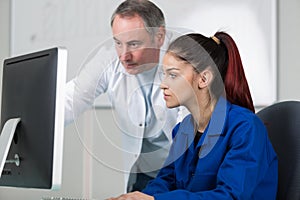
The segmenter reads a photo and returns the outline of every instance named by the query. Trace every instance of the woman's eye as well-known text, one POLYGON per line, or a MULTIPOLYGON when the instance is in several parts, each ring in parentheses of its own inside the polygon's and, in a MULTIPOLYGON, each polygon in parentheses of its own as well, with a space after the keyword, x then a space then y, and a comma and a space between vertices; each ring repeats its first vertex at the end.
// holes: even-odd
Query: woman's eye
POLYGON ((171 74, 170 72, 169 77, 173 79, 177 77, 176 74, 172 73, 171 74))

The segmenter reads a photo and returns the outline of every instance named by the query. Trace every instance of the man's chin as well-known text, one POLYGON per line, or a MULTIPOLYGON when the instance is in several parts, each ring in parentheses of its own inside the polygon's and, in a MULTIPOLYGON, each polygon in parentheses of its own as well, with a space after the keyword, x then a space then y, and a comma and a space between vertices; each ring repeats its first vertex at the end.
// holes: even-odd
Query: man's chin
POLYGON ((134 67, 128 68, 130 67, 125 67, 126 72, 129 74, 134 75, 145 72, 146 71, 150 70, 154 67, 152 66, 148 65, 150 66, 144 67, 134 67))
POLYGON ((135 75, 140 73, 140 71, 135 69, 125 69, 127 73, 131 75, 135 75))

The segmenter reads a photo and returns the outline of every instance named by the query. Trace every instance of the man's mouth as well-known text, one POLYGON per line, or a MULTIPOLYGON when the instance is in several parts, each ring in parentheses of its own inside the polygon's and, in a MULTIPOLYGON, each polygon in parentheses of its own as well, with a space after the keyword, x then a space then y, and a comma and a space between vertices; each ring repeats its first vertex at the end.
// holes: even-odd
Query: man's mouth
POLYGON ((127 69, 131 69, 136 67, 137 65, 134 63, 123 63, 124 67, 127 69))

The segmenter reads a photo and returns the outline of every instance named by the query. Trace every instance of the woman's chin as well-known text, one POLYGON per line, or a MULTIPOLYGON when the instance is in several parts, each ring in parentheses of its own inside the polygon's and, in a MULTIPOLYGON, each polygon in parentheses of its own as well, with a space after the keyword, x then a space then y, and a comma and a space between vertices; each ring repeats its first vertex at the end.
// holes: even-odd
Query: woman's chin
POLYGON ((167 108, 174 108, 179 106, 181 105, 176 104, 166 103, 167 108))

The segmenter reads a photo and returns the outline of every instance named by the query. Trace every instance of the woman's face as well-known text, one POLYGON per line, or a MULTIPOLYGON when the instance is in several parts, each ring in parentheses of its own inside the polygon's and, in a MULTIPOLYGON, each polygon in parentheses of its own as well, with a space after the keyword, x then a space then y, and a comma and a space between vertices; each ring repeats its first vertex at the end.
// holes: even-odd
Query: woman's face
POLYGON ((197 89, 197 74, 194 70, 192 65, 177 58, 173 54, 167 53, 164 57, 163 61, 163 65, 164 77, 161 84, 161 88, 164 94, 164 98, 166 102, 166 106, 169 108, 173 108, 182 105, 187 107, 191 107, 191 104, 195 103, 196 97, 195 92, 197 89))

